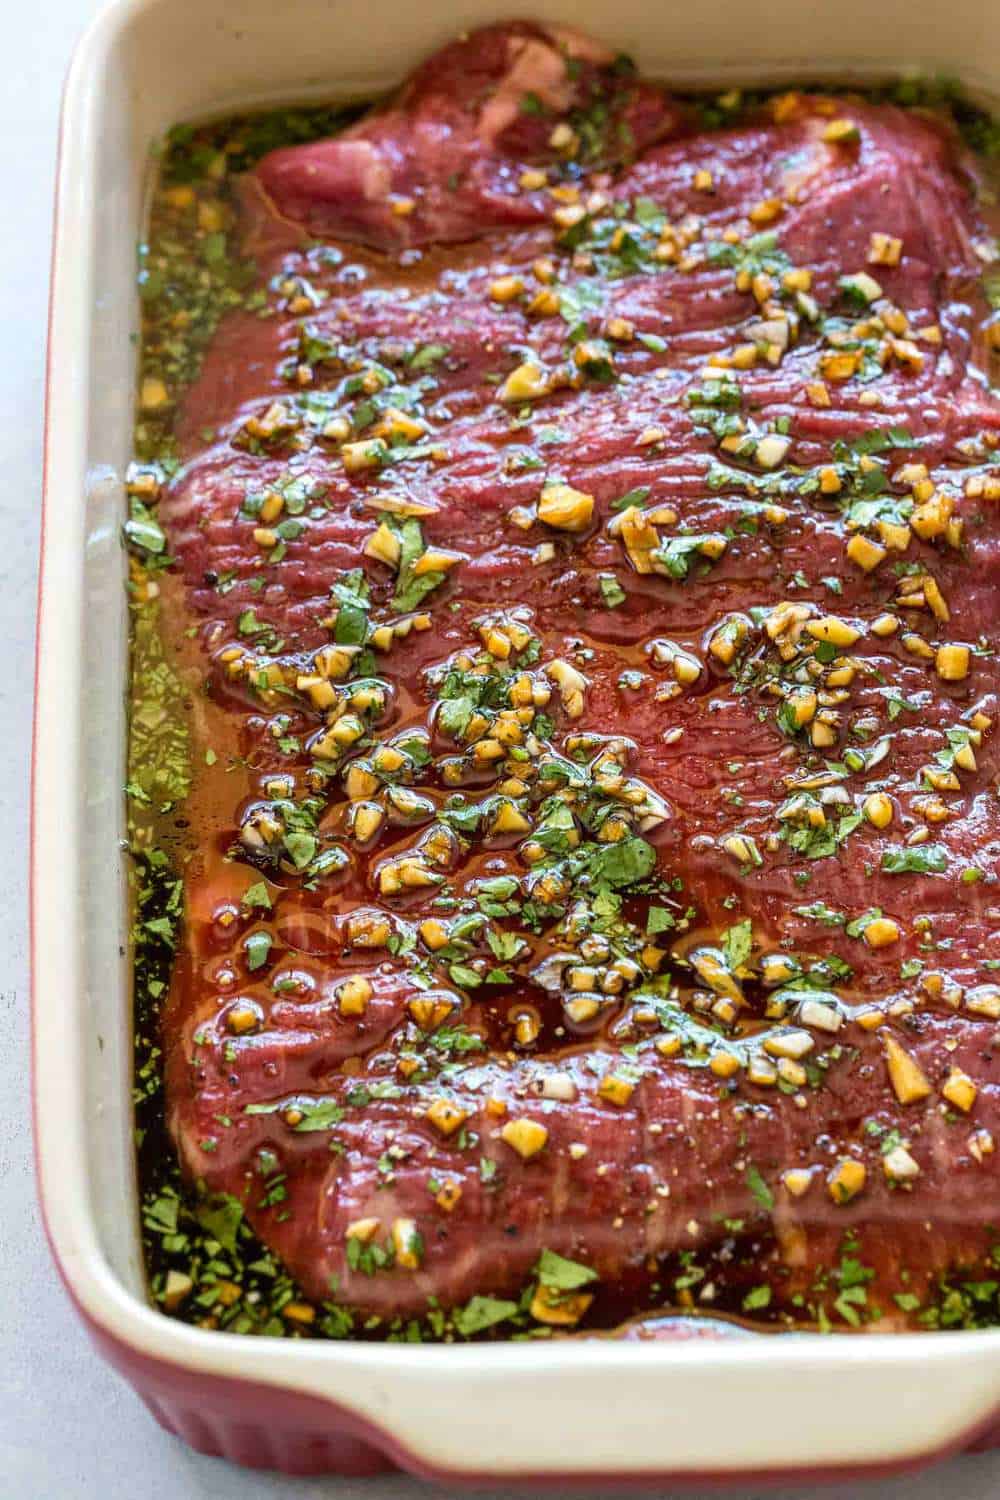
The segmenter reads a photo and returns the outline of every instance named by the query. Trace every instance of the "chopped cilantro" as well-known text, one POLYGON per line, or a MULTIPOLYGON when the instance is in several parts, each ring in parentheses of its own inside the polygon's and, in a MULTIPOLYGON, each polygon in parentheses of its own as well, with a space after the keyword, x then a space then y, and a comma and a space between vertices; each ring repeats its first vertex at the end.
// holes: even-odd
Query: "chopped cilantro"
POLYGON ((267 963, 272 944, 272 940, 269 934, 263 931, 258 931, 248 935, 244 944, 248 968, 252 971, 262 967, 267 963))
POLYGON ((195 1213, 199 1223, 225 1250, 231 1253, 235 1251, 238 1232, 243 1220, 243 1205, 238 1199, 228 1194, 219 1194, 196 1205, 195 1213))
POLYGON ((884 850, 881 859, 881 867, 885 872, 894 874, 909 873, 943 873, 948 868, 948 852, 940 845, 929 843, 912 846, 894 846, 884 850))
POLYGON ((598 580, 603 601, 608 608, 616 608, 625 602, 627 596, 616 575, 609 573, 601 573, 598 580))
POLYGON ((746 1174, 746 1181, 752 1195, 758 1204, 765 1210, 769 1212, 774 1208, 774 1199, 772 1191, 765 1181, 756 1165, 752 1164, 748 1167, 746 1174))
POLYGON ((746 919, 727 929, 722 940, 727 967, 732 973, 746 964, 750 957, 753 943, 751 919, 746 919))
POLYGON ((475 1295, 465 1305, 454 1312, 453 1322, 456 1329, 463 1337, 470 1337, 509 1319, 515 1316, 519 1310, 519 1303, 487 1296, 475 1295))
POLYGON ((648 935, 653 936, 671 929, 676 925, 674 916, 666 907, 652 906, 647 910, 646 931, 648 935))
POLYGON ((598 1273, 589 1267, 565 1258, 550 1250, 544 1248, 534 1269, 541 1285, 551 1290, 564 1291, 573 1291, 598 1279, 598 1273))

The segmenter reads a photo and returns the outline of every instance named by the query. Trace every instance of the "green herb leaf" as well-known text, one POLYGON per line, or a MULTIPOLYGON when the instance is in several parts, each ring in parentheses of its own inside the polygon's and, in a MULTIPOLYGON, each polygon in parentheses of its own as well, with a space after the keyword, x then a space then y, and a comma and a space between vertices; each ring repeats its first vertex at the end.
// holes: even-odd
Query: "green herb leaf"
POLYGON ((774 1207, 774 1199, 772 1191, 764 1180, 756 1165, 751 1164, 746 1173, 746 1181, 752 1195, 759 1205, 769 1213, 774 1207))
POLYGON ((462 1336, 468 1337, 492 1327, 514 1316, 519 1310, 518 1303, 486 1296, 475 1295, 464 1306, 456 1310, 453 1315, 454 1326, 462 1336))
POLYGON ((541 1254, 535 1269, 540 1284, 550 1290, 571 1291, 591 1283, 598 1279, 598 1273, 590 1268, 565 1258, 545 1248, 541 1254))
POLYGON ((296 869, 301 870, 309 866, 317 853, 318 843, 316 836, 312 833, 300 830, 291 830, 285 834, 283 844, 296 869))
POLYGON ((291 1108, 296 1108, 302 1113, 302 1119, 292 1127, 297 1133, 305 1133, 330 1129, 344 1118, 344 1110, 332 1099, 308 1100, 296 1099, 291 1101, 286 1100, 268 1104, 247 1105, 243 1112, 248 1115, 282 1113, 291 1108))
POLYGON ((243 1219, 243 1206, 238 1199, 228 1194, 220 1194, 196 1205, 194 1214, 202 1228, 215 1239, 229 1253, 235 1252, 238 1232, 243 1219))
POLYGON ((335 643, 343 645, 364 645, 368 631, 368 610, 369 606, 368 587, 362 571, 358 569, 347 574, 331 588, 331 594, 337 606, 334 634, 335 643))
POLYGON ((477 706, 475 700, 469 696, 460 696, 443 700, 437 712, 436 723, 441 732, 455 739, 461 739, 477 706))
POLYGON ((609 573, 601 573, 598 580, 603 601, 608 608, 616 608, 625 602, 627 596, 616 575, 609 573))
POLYGON ((615 888, 628 886, 642 881, 650 875, 656 864, 656 853, 654 848, 642 838, 631 836, 616 843, 596 847, 591 858, 591 871, 597 879, 615 888))
POLYGON ((396 588, 392 601, 393 608, 402 611, 414 610, 424 597, 442 583, 445 575, 439 572, 429 572, 415 577, 413 573, 414 565, 424 553, 426 548, 420 523, 414 518, 407 518, 401 522, 396 520, 393 527, 399 539, 401 547, 396 588))
POLYGON ((468 802, 461 796, 453 796, 439 811, 439 818, 457 831, 469 835, 473 834, 478 826, 481 816, 481 810, 478 805, 468 802))
POLYGON ((419 370, 428 369, 446 357, 449 351, 448 346, 438 343, 421 345, 409 360, 409 367, 413 370, 419 370))
POLYGON ((137 498, 131 497, 129 506, 130 512, 129 518, 124 524, 123 530, 127 543, 139 552, 159 557, 165 552, 166 546, 165 534, 151 512, 137 498))
POLYGON ((456 963, 449 966, 449 975, 453 982, 462 988, 475 988, 481 985, 482 977, 477 971, 465 965, 456 963))
POLYGON ((705 544, 716 540, 714 534, 697 534, 686 536, 673 536, 662 542, 660 546, 653 555, 659 561, 663 563, 671 577, 679 581, 684 581, 688 576, 693 562, 701 555, 707 563, 714 560, 702 551, 705 544))
POLYGON ((675 926, 675 919, 673 915, 666 907, 652 906, 647 910, 646 929, 647 935, 652 936, 671 929, 675 926))
POLYGON ((250 886, 244 893, 241 904, 245 907, 250 908, 260 907, 270 909, 272 905, 267 886, 263 880, 250 886))
POLYGON ((888 873, 944 873, 948 866, 948 852, 939 844, 923 844, 910 847, 906 846, 894 846, 883 851, 881 862, 881 869, 888 873))
POLYGON ((732 973, 747 963, 752 951, 752 924, 750 919, 746 919, 731 927, 725 932, 723 942, 727 967, 732 973))
POLYGON ((846 919, 844 914, 821 901, 817 901, 808 905, 793 908, 793 914, 832 926, 843 926, 846 919))
POLYGON ((248 968, 252 971, 263 967, 267 962, 272 944, 272 940, 270 934, 261 931, 252 933, 247 936, 244 946, 248 968))

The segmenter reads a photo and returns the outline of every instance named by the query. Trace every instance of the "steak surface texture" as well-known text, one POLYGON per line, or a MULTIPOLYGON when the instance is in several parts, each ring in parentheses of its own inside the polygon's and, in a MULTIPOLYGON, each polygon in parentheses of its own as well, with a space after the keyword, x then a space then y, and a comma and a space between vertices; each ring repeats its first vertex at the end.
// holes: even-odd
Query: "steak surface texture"
POLYGON ((785 93, 733 128, 714 128, 590 40, 525 22, 475 32, 423 63, 395 96, 331 140, 274 150, 240 181, 240 254, 253 260, 260 301, 224 318, 176 415, 182 463, 159 504, 175 566, 161 580, 164 629, 190 683, 195 757, 182 933, 164 1024, 169 1127, 188 1175, 231 1196, 311 1298, 387 1319, 522 1295, 546 1251, 596 1274, 574 1286, 542 1283, 531 1307, 539 1323, 570 1327, 673 1304, 814 1321, 918 1327, 946 1277, 987 1274, 1000 1222, 994 1141, 1000 1131, 997 663, 1000 407, 989 385, 990 329, 979 282, 991 243, 959 145, 931 116, 854 98, 785 93), (847 1317, 835 1313, 845 1254, 864 1270, 847 1317))

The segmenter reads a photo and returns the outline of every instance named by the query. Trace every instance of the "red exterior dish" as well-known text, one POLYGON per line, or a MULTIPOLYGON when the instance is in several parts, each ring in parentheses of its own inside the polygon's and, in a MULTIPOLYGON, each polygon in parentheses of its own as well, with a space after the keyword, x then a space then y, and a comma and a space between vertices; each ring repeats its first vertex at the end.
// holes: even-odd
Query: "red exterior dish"
MULTIPOLYGON (((158 1423, 198 1452, 252 1468, 302 1476, 329 1474, 354 1478, 403 1471, 425 1479, 474 1489, 496 1484, 496 1474, 441 1470, 428 1466, 381 1431, 334 1403, 250 1381, 204 1379, 129 1347, 84 1317, 89 1333, 103 1357, 132 1384, 158 1423)), ((819 1469, 799 1468, 738 1472, 716 1471, 578 1473, 504 1474, 503 1481, 535 1489, 571 1485, 586 1489, 623 1488, 652 1489, 675 1483, 716 1489, 740 1484, 777 1485, 875 1479, 914 1471, 964 1452, 985 1452, 1000 1445, 1000 1406, 995 1415, 945 1448, 904 1461, 819 1469)))

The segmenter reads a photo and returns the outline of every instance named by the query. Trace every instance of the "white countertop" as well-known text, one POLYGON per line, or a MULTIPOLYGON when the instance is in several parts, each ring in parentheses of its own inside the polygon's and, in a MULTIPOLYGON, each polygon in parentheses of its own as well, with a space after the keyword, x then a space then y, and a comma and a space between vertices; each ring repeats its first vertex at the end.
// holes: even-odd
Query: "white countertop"
MULTIPOLYGON (((7 962, 0 974, 0 1500, 175 1500, 206 1495, 216 1500, 357 1495, 360 1500, 405 1500, 432 1492, 408 1480, 300 1481, 242 1471, 192 1453, 157 1427, 129 1388, 94 1355, 55 1278, 41 1234, 30 1157, 26 905, 27 802, 45 319, 52 182, 60 86, 74 38, 99 7, 99 0, 41 0, 17 6, 6 0, 4 35, 9 61, 0 101, 0 172, 4 205, 0 252, 0 640, 7 642, 0 679, 0 725, 5 765, 0 776, 0 825, 10 837, 0 865, 0 914, 7 962)), ((919 1478, 839 1486, 817 1492, 834 1500, 991 1500, 1000 1493, 1000 1451, 953 1461, 919 1478)))

